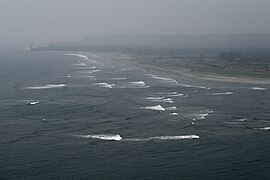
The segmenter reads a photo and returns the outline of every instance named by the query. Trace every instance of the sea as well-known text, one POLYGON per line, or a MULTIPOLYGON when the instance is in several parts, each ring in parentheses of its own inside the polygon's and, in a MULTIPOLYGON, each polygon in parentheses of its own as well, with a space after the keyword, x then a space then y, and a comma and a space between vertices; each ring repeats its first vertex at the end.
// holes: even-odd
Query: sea
POLYGON ((14 179, 18 180, 43 179, 156 179, 270 179, 270 85, 231 83, 198 80, 181 77, 172 77, 163 73, 147 71, 133 64, 115 60, 110 53, 86 52, 50 52, 15 51, 0 53, 0 179, 14 179))

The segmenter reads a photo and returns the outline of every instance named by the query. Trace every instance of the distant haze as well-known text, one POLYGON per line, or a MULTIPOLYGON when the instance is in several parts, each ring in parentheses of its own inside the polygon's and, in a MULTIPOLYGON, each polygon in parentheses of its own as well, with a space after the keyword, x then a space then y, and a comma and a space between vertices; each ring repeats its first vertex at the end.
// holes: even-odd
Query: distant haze
POLYGON ((270 0, 0 0, 0 49, 5 49, 26 47, 32 44, 42 44, 63 41, 72 41, 98 35, 145 34, 157 35, 162 34, 213 34, 270 33, 270 0))

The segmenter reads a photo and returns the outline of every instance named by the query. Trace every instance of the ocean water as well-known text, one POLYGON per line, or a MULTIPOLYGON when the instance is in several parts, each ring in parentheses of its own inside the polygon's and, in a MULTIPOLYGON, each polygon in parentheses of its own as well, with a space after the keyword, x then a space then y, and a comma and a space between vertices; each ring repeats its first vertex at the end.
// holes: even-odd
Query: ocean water
POLYGON ((110 54, 94 53, 52 52, 6 52, 0 54, 0 179, 270 179, 270 87, 262 85, 252 85, 223 83, 200 81, 179 77, 175 79, 166 75, 157 73, 150 73, 140 68, 113 61, 110 54))

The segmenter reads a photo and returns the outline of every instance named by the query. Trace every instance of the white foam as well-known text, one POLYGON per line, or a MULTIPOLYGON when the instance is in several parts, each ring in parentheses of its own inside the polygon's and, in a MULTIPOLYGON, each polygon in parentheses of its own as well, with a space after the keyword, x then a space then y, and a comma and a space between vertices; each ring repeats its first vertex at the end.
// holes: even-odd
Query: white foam
POLYGON ((85 138, 90 138, 103 140, 110 141, 118 141, 122 140, 122 137, 118 134, 99 134, 97 135, 77 135, 78 137, 85 138))
POLYGON ((170 95, 168 96, 175 97, 188 97, 188 95, 180 94, 172 94, 174 95, 170 95))
POLYGON ((174 103, 174 101, 170 98, 165 98, 163 99, 155 99, 151 101, 156 102, 169 103, 174 103))
POLYGON ((233 95, 235 93, 231 92, 223 92, 221 93, 213 93, 210 95, 216 95, 214 96, 223 95, 233 95))
POLYGON ((177 110, 177 107, 173 106, 172 107, 164 108, 167 110, 177 110))
POLYGON ((260 130, 270 130, 270 127, 264 127, 262 128, 257 128, 260 130))
POLYGON ((29 105, 35 105, 41 103, 38 101, 32 101, 27 103, 29 105))
POLYGON ((174 112, 169 114, 172 116, 178 116, 178 113, 174 112))
POLYGON ((115 84, 101 83, 94 83, 97 85, 101 87, 108 88, 113 88, 114 85, 115 87, 115 84))
POLYGON ((237 119, 236 121, 240 122, 244 122, 248 119, 244 118, 240 118, 242 119, 237 119))
POLYGON ((47 89, 58 88, 62 88, 67 86, 64 84, 58 84, 54 85, 52 84, 48 84, 50 85, 38 86, 30 87, 26 87, 26 89, 32 89, 36 90, 41 89, 47 89))
POLYGON ((211 89, 211 88, 203 86, 192 85, 186 84, 182 84, 178 83, 179 86, 191 88, 196 88, 205 89, 209 89, 207 90, 211 89))
POLYGON ((120 80, 126 80, 128 78, 119 77, 117 78, 106 78, 109 80, 117 80, 115 81, 120 80))
POLYGON ((75 54, 69 53, 71 54, 66 54, 64 55, 72 56, 76 56, 81 58, 85 58, 83 59, 86 60, 89 58, 85 55, 79 54, 75 54))
POLYGON ((92 74, 100 71, 102 71, 98 69, 96 70, 87 71, 87 73, 92 74))
POLYGON ((90 138, 103 140, 108 141, 142 141, 159 140, 185 140, 190 139, 190 140, 194 139, 198 139, 201 138, 197 135, 190 135, 172 136, 158 136, 146 138, 122 138, 122 136, 118 134, 98 134, 96 135, 76 135, 77 137, 84 138, 90 138))
POLYGON ((155 79, 166 81, 172 82, 176 84, 179 83, 174 79, 161 77, 151 74, 146 74, 144 75, 150 76, 155 79))
POLYGON ((130 82, 131 84, 141 86, 145 86, 146 85, 145 82, 141 81, 136 81, 138 82, 130 82))
POLYGON ((252 87, 249 89, 256 90, 267 90, 267 88, 257 87, 252 87))
POLYGON ((147 100, 159 100, 165 98, 164 96, 160 97, 146 97, 147 100))
POLYGON ((181 136, 160 136, 145 138, 137 138, 121 139, 124 141, 143 141, 158 140, 184 140, 191 139, 189 140, 195 139, 199 139, 199 136, 197 135, 183 135, 181 136))
POLYGON ((161 111, 165 111, 165 108, 160 105, 156 105, 158 106, 153 106, 142 107, 140 108, 150 110, 161 111))

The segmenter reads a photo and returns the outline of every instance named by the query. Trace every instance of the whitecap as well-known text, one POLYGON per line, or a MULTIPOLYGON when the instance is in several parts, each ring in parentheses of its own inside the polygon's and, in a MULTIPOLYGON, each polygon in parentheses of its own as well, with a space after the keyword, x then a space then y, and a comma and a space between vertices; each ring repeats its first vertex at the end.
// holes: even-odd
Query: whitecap
POLYGON ((169 114, 172 116, 178 116, 178 113, 174 112, 169 114))
POLYGON ((50 85, 38 86, 30 87, 26 87, 26 89, 35 89, 33 90, 42 89, 47 89, 58 88, 62 88, 67 86, 64 84, 59 84, 53 85, 55 84, 48 84, 50 85))
POLYGON ((177 110, 177 107, 173 106, 171 107, 164 108, 167 110, 177 110))
POLYGON ((145 86, 146 85, 145 82, 141 81, 136 81, 138 82, 130 82, 131 84, 141 86, 145 86))
POLYGON ((71 54, 66 54, 64 55, 72 56, 76 56, 81 58, 85 58, 83 59, 86 60, 89 58, 85 55, 79 54, 75 54, 69 53, 71 54))
POLYGON ((160 97, 146 97, 147 100, 159 100, 165 98, 164 96, 160 97))
POLYGON ((98 134, 96 135, 77 135, 77 137, 86 138, 90 138, 103 140, 110 141, 118 141, 122 140, 122 137, 118 134, 98 134))
POLYGON ((158 106, 153 106, 142 107, 140 108, 150 110, 161 111, 165 111, 165 108, 160 105, 156 105, 158 106))
POLYGON ((38 101, 31 101, 26 104, 30 105, 35 105, 41 103, 38 101))
POLYGON ((151 77, 155 79, 166 81, 172 82, 176 84, 178 83, 175 79, 169 78, 160 77, 152 74, 144 74, 151 77))
POLYGON ((256 128, 259 130, 270 130, 270 127, 264 127, 262 128, 256 128))
POLYGON ((231 92, 223 92, 221 93, 213 93, 210 95, 216 95, 214 96, 223 95, 233 95, 235 93, 231 92))
POLYGON ((172 94, 174 95, 170 95, 168 96, 175 97, 188 97, 188 95, 182 94, 172 94))
POLYGON ((211 88, 203 86, 192 85, 186 84, 182 84, 178 83, 179 86, 191 88, 196 88, 205 89, 209 89, 207 90, 211 89, 211 88))
POLYGON ((163 99, 155 99, 151 101, 156 102, 169 103, 174 103, 174 101, 170 98, 165 98, 163 99))
POLYGON ((197 139, 201 138, 197 135, 182 135, 180 136, 160 136, 145 138, 135 138, 121 139, 124 141, 143 141, 158 140, 184 140, 191 139, 189 140, 195 139, 197 139))
POLYGON ((114 85, 115 87, 115 84, 101 83, 94 83, 97 85, 101 87, 108 88, 113 88, 114 85))
POLYGON ((259 87, 252 87, 249 89, 256 90, 267 90, 267 88, 259 87))

